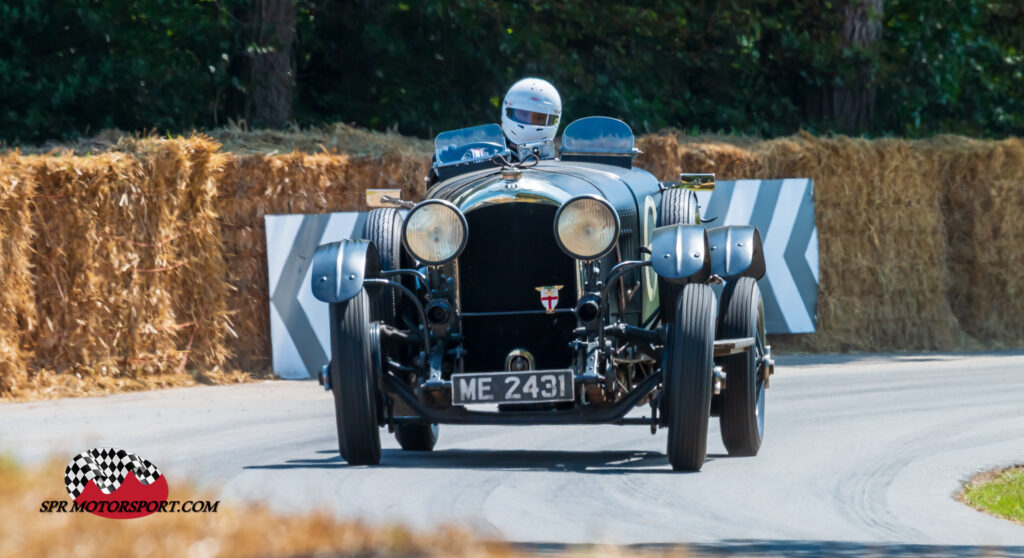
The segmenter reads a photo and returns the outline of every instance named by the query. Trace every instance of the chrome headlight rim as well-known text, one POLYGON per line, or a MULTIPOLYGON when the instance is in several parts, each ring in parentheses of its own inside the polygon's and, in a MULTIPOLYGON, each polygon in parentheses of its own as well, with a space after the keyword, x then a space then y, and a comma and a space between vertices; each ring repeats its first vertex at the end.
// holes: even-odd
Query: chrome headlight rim
POLYGON ((559 247, 564 253, 577 260, 586 261, 593 261, 602 258, 611 252, 617 244, 619 235, 621 228, 621 223, 618 213, 610 203, 602 197, 592 194, 584 194, 578 196, 572 197, 561 205, 556 212, 553 225, 555 240, 559 247), (593 200, 604 206, 609 212, 612 217, 614 225, 614 230, 612 236, 612 240, 605 248, 595 255, 583 255, 575 253, 568 249, 563 242, 559 232, 559 223, 564 210, 574 203, 582 200, 593 200))
POLYGON ((430 266, 439 266, 450 262, 459 257, 464 250, 468 241, 468 223, 465 214, 449 201, 438 199, 429 199, 416 204, 406 215, 402 223, 401 238, 403 246, 407 252, 420 263, 430 266), (423 258, 411 248, 408 241, 407 230, 410 220, 416 212, 430 205, 441 205, 452 211, 458 218, 460 222, 462 230, 462 235, 461 242, 451 256, 438 260, 428 260, 423 258))

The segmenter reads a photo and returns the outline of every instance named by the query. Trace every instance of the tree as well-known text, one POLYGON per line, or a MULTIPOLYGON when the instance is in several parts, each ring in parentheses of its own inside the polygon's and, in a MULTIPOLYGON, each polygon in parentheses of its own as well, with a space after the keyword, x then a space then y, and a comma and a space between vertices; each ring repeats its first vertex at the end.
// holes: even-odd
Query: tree
POLYGON ((879 45, 882 38, 882 27, 884 0, 847 0, 836 8, 827 3, 819 7, 821 16, 816 19, 815 36, 821 47, 825 47, 826 59, 824 66, 827 80, 819 85, 805 99, 807 114, 811 121, 823 121, 826 126, 840 131, 853 132, 871 129, 875 114, 876 90, 876 72, 879 56, 879 45))
POLYGON ((247 50, 249 57, 248 71, 249 91, 245 113, 247 118, 253 125, 278 127, 287 123, 291 119, 294 87, 294 66, 293 47, 296 35, 296 9, 293 0, 256 0, 254 7, 254 13, 250 23, 253 35, 253 41, 247 50))
POLYGON ((863 130, 871 127, 875 112, 876 86, 872 60, 877 53, 877 45, 882 35, 883 0, 850 0, 843 8, 843 23, 839 38, 839 45, 843 52, 850 50, 868 55, 867 59, 857 61, 852 72, 853 82, 848 82, 834 89, 831 94, 830 115, 841 129, 854 130, 863 130))

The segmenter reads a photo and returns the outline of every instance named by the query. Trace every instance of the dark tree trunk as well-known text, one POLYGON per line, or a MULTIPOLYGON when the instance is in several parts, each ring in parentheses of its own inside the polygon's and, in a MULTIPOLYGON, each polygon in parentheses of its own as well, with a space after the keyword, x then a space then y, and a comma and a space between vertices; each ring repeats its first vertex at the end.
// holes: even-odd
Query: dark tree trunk
MULTIPOLYGON (((861 68, 854 77, 856 81, 832 92, 831 107, 832 116, 841 128, 856 130, 867 130, 873 121, 875 106, 876 88, 871 68, 861 68)), ((843 8, 844 21, 839 38, 839 47, 844 48, 851 48, 858 51, 870 51, 874 49, 882 34, 882 11, 884 7, 884 0, 850 0, 843 8)))
POLYGON ((294 83, 293 45, 295 38, 296 10, 293 0, 255 0, 251 22, 253 33, 253 47, 250 53, 249 93, 246 112, 247 118, 254 125, 279 127, 287 123, 291 117, 294 83))
MULTIPOLYGON (((870 130, 875 111, 876 86, 872 69, 869 62, 858 67, 837 69, 843 82, 843 86, 827 85, 805 97, 807 114, 813 119, 822 119, 832 123, 836 129, 848 132, 862 132, 870 130)), ((828 27, 835 31, 836 47, 839 51, 848 50, 867 54, 870 58, 875 52, 882 33, 882 12, 885 0, 847 0, 839 7, 841 17, 823 19, 828 27)))

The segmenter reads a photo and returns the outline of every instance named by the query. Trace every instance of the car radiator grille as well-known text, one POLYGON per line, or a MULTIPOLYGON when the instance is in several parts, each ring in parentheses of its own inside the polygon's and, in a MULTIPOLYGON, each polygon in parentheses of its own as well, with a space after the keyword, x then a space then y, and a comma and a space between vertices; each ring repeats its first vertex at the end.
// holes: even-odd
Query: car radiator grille
POLYGON ((469 236, 466 248, 458 260, 460 305, 462 309, 466 372, 490 372, 503 370, 506 355, 513 349, 524 349, 533 354, 538 369, 567 368, 572 360, 569 344, 572 329, 576 326, 575 315, 569 312, 577 302, 576 268, 574 260, 563 253, 554 240, 553 222, 557 207, 532 203, 505 203, 478 209, 467 213, 469 236), (546 315, 537 287, 561 285, 557 307, 558 313, 546 315))

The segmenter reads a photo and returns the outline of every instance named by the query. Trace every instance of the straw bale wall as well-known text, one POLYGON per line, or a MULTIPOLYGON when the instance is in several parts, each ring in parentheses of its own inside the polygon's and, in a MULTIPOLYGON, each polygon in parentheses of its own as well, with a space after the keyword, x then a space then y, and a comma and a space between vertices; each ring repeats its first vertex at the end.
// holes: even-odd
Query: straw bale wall
MULTIPOLYGON (((0 156, 0 331, 0 397, 40 388, 40 376, 58 382, 75 377, 114 389, 104 378, 152 379, 184 376, 221 381, 225 369, 267 374, 270 360, 264 215, 278 213, 308 213, 364 209, 363 189, 370 187, 401 187, 406 200, 422 197, 429 156, 420 150, 396 147, 369 156, 340 153, 230 154, 207 137, 170 140, 135 140, 93 156, 8 154, 0 156)), ((912 142, 896 139, 816 138, 806 134, 766 141, 688 138, 667 134, 640 137, 638 165, 667 180, 681 172, 715 172, 720 179, 808 177, 814 179, 820 253, 819 334, 774 339, 785 350, 832 351, 940 350, 1024 345, 1024 295, 1019 277, 1024 268, 1024 152, 1022 140, 986 141, 947 137, 912 142)))
POLYGON ((22 345, 28 332, 34 329, 36 323, 33 284, 33 278, 30 272, 30 260, 33 231, 31 224, 31 203, 33 195, 33 184, 27 169, 18 154, 0 155, 0 394, 9 392, 26 379, 26 368, 22 345))
POLYGON ((1014 138, 998 141, 983 141, 947 136, 924 142, 922 152, 937 163, 937 180, 943 192, 941 211, 948 231, 947 241, 949 302, 963 332, 989 346, 1021 346, 1024 341, 1024 211, 1024 140, 1014 138))
POLYGON ((177 141, 143 141, 136 144, 133 152, 111 152, 82 157, 63 155, 22 157, 23 166, 29 167, 34 188, 30 196, 30 211, 21 213, 21 223, 33 230, 20 249, 32 256, 20 267, 31 274, 30 289, 20 304, 32 308, 23 315, 36 317, 19 330, 25 350, 22 365, 32 374, 19 385, 7 385, 7 391, 48 388, 36 375, 65 376, 97 382, 105 378, 143 378, 182 374, 187 368, 216 376, 233 352, 226 342, 229 334, 228 291, 217 202, 220 176, 230 156, 218 152, 219 144, 200 138, 177 141))

